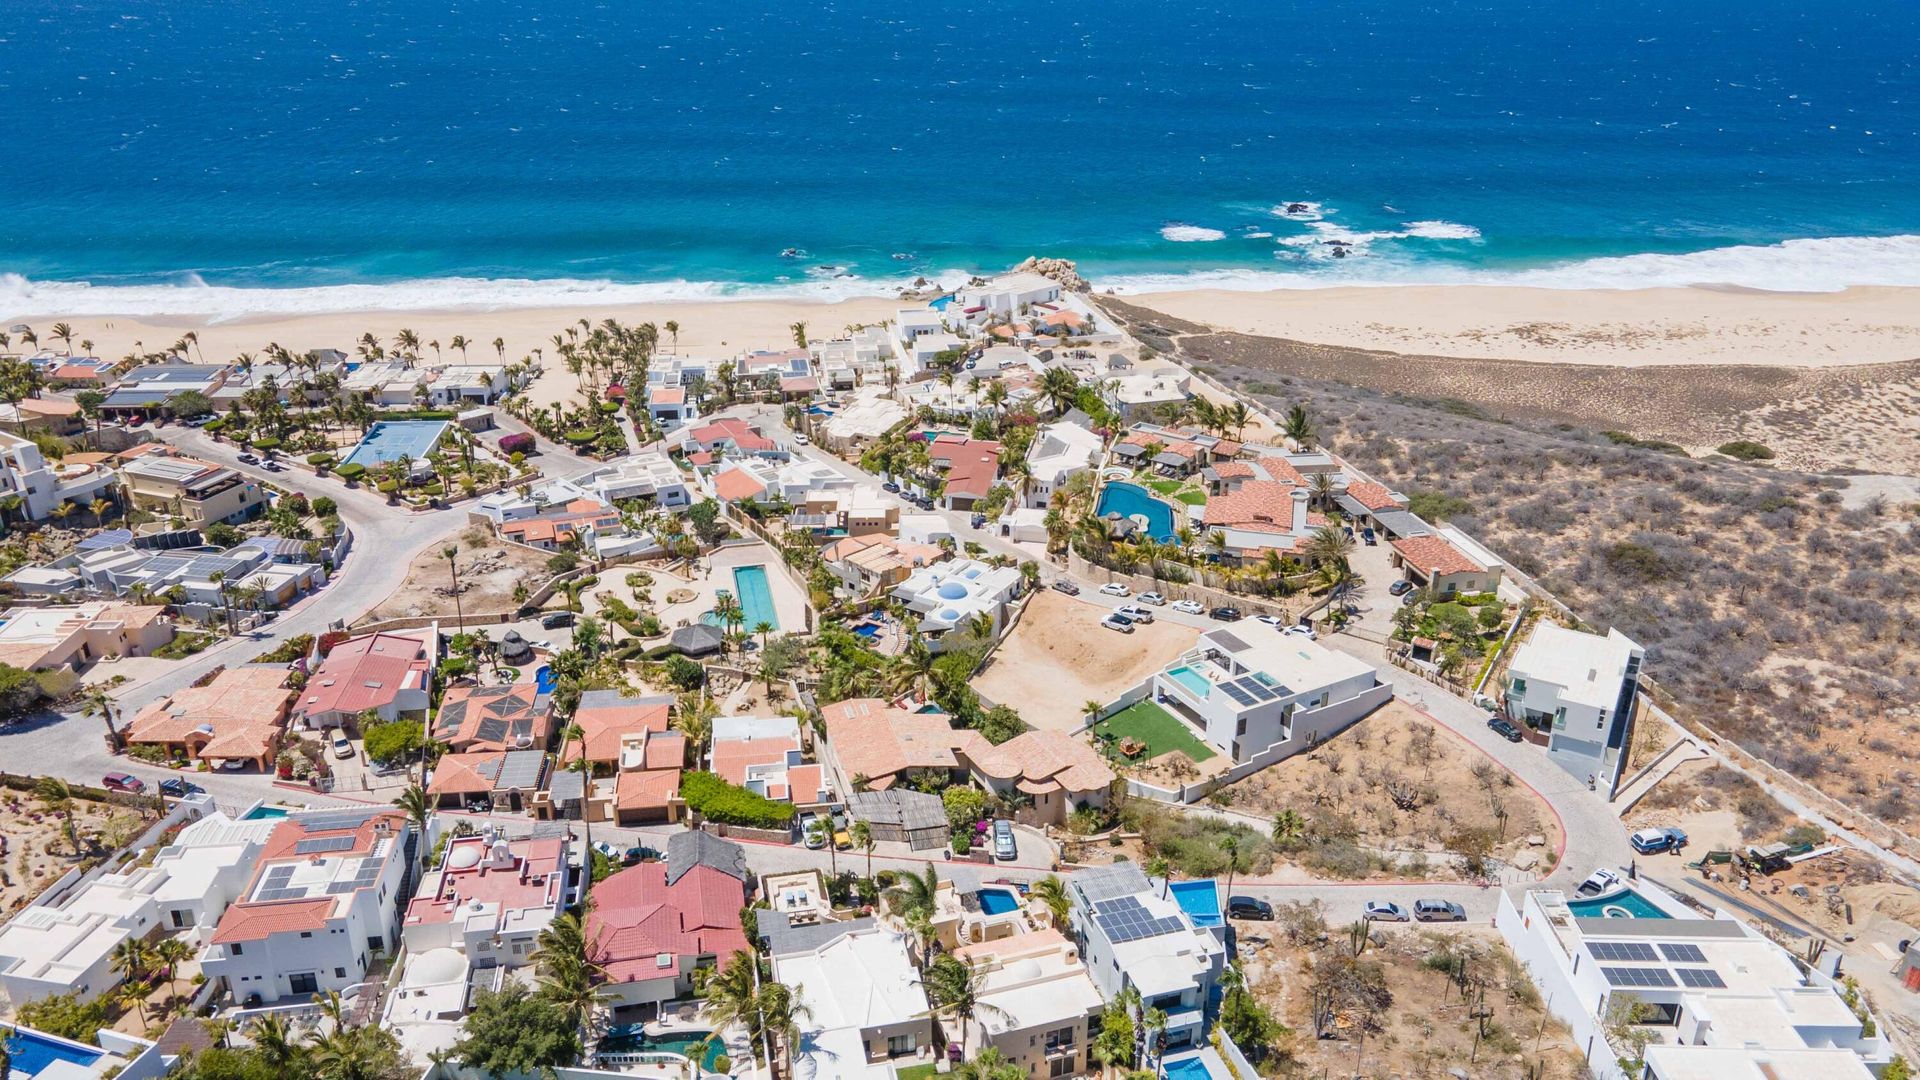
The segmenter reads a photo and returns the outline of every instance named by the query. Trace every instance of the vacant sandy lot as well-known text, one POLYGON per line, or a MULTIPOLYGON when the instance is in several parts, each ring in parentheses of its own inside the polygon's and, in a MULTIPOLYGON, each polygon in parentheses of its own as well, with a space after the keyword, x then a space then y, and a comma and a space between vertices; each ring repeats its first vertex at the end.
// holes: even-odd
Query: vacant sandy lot
POLYGON ((989 701, 1011 705, 1034 727, 1068 732, 1086 722, 1080 707, 1089 699, 1107 703, 1194 645, 1201 630, 1163 622, 1140 626, 1130 636, 1100 627, 1099 621, 1108 610, 1046 589, 1035 596, 1008 641, 995 653, 989 668, 972 683, 989 701))
MULTIPOLYGON (((530 593, 554 575, 545 565, 551 554, 501 542, 477 526, 461 533, 457 541, 460 549, 457 559, 461 589, 458 608, 468 615, 514 611, 520 604, 512 597, 515 584, 524 583, 530 593)), ((369 616, 369 620, 443 615, 451 620, 456 614, 456 602, 452 593, 448 562, 436 547, 417 556, 409 569, 406 581, 369 616)))

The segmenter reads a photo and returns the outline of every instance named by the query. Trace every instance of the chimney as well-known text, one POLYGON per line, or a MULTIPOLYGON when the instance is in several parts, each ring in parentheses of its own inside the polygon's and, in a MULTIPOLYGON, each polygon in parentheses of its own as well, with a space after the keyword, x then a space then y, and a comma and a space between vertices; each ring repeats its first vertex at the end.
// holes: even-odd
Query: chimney
POLYGON ((1291 492, 1293 511, 1291 533, 1295 536, 1306 536, 1309 532, 1308 519, 1309 493, 1304 487, 1294 487, 1291 492))

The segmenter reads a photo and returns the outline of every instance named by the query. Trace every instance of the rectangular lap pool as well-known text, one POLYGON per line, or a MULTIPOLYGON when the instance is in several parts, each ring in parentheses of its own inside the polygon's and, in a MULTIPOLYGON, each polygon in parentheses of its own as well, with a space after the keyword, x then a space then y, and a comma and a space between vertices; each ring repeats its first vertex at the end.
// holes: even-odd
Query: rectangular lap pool
POLYGON ((370 469, 388 461, 426 458, 448 426, 445 421, 384 421, 375 423, 342 464, 358 464, 370 469))
POLYGON ((762 565, 734 567, 733 574, 737 596, 740 602, 744 618, 743 629, 750 634, 762 621, 779 630, 779 622, 771 594, 767 568, 762 565))
POLYGON ((1171 883, 1169 887, 1174 900, 1196 927, 1205 928, 1221 925, 1221 905, 1216 883, 1211 880, 1196 880, 1171 883))
POLYGON ((1203 699, 1209 696, 1211 683, 1202 675, 1189 666, 1182 666, 1170 670, 1167 675, 1195 696, 1203 699))

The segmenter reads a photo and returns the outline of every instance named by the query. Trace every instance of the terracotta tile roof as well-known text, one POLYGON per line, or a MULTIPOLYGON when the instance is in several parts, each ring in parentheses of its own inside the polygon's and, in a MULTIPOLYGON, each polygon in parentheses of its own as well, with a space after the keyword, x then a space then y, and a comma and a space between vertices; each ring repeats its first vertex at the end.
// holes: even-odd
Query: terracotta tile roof
POLYGON ((790 376, 781 378, 779 386, 782 393, 816 392, 819 388, 818 379, 808 376, 790 376))
POLYGON ((127 728, 128 741, 137 744, 198 744, 199 756, 218 759, 261 758, 271 753, 285 725, 287 705, 295 693, 284 686, 287 673, 284 668, 244 666, 220 672, 207 686, 186 688, 143 709, 127 728))
POLYGON ((681 772, 680 768, 626 770, 619 774, 616 783, 616 806, 623 811, 666 809, 680 786, 681 772))
POLYGON ((714 489, 716 494, 723 502, 734 502, 750 499, 756 499, 766 491, 766 485, 747 469, 741 468, 731 468, 720 472, 714 479, 714 489))
POLYGON ((731 417, 713 421, 692 429, 686 434, 685 441, 697 445, 703 449, 729 444, 744 450, 754 451, 775 449, 774 443, 757 433, 744 421, 731 417))
POLYGON ((983 498, 988 494, 997 478, 1001 445, 997 442, 940 434, 929 447, 929 455, 936 463, 942 460, 951 462, 945 478, 947 493, 983 498))
MULTIPOLYGON (((351 842, 345 849, 326 853, 328 858, 348 859, 372 854, 381 839, 383 826, 397 840, 402 831, 410 827, 406 816, 398 810, 374 810, 352 823, 328 827, 324 821, 298 815, 283 820, 268 836, 243 895, 252 896, 259 881, 274 864, 309 857, 299 854, 300 842, 318 838, 349 837, 351 842)), ((351 902, 352 893, 301 899, 266 901, 235 901, 222 916, 212 940, 216 943, 261 940, 274 933, 324 929, 337 901, 351 902)), ((391 858, 402 850, 396 845, 389 848, 391 858)))
POLYGON ((1236 456, 1243 450, 1243 444, 1239 441, 1223 438, 1218 438, 1212 448, 1212 454, 1222 458, 1231 458, 1236 456))
POLYGON ((711 771, 735 785, 745 785, 748 770, 751 766, 774 764, 784 761, 789 751, 801 750, 798 738, 774 738, 764 737, 753 739, 716 739, 711 748, 711 771))
POLYGON ((335 905, 331 897, 267 903, 234 904, 228 908, 211 940, 215 944, 263 940, 272 934, 301 931, 316 931, 324 929, 335 905))
POLYGON ((1443 575, 1461 573, 1481 573, 1486 570, 1441 536, 1431 534, 1391 540, 1391 545, 1406 561, 1422 574, 1436 572, 1443 575))
POLYGON ((1158 443, 1162 448, 1160 452, 1174 454, 1182 458, 1192 458, 1202 453, 1202 448, 1196 443, 1169 434, 1135 431, 1129 433, 1120 440, 1121 444, 1143 447, 1158 443))
POLYGON ((539 692, 535 683, 521 683, 504 686, 461 685, 447 688, 432 728, 434 738, 458 752, 545 748, 552 731, 551 698, 539 692))
POLYGON ((1243 478, 1252 478, 1257 475, 1249 462, 1235 461, 1217 463, 1213 468, 1216 476, 1222 479, 1243 478))
POLYGON ((1115 774, 1089 745, 1063 733, 1036 729, 1024 733, 1004 743, 969 756, 977 769, 997 780, 1022 780, 1021 788, 1034 795, 1056 789, 1069 793, 1102 790, 1113 783, 1115 774))
POLYGON ((1273 481, 1251 480, 1242 484, 1237 490, 1210 498, 1204 508, 1204 523, 1209 526, 1265 528, 1284 531, 1292 529, 1295 500, 1292 493, 1298 489, 1292 485, 1273 481))
MULTIPOLYGON (((587 760, 598 763, 612 763, 619 759, 622 737, 642 731, 661 732, 667 731, 672 703, 670 698, 623 698, 613 691, 589 691, 583 695, 573 717, 574 724, 581 727, 587 760)), ((580 756, 570 742, 565 752, 569 761, 580 756)))
MULTIPOLYGON (((1252 470, 1251 475, 1262 476, 1267 479, 1297 486, 1307 486, 1306 478, 1289 462, 1283 458, 1271 456, 1256 459, 1252 462, 1234 461, 1220 462, 1213 467, 1217 470, 1237 469, 1242 466, 1247 466, 1252 470)), ((1220 475, 1227 475, 1224 471, 1220 475)))
POLYGON ((333 713, 353 713, 390 704, 401 690, 424 688, 428 665, 422 640, 394 634, 381 633, 350 640, 335 646, 302 690, 296 710, 302 716, 310 717, 333 713))
POLYGON ((434 766, 433 777, 426 790, 429 795, 438 796, 445 795, 486 794, 493 792, 505 753, 500 751, 485 752, 445 753, 434 766))
POLYGON ((750 949, 740 924, 740 911, 747 898, 743 882, 712 866, 695 864, 670 885, 666 881, 667 863, 653 861, 624 869, 593 887, 585 932, 592 960, 602 967, 611 983, 640 982, 662 977, 669 970, 677 976, 679 963, 671 969, 661 969, 659 957, 672 956, 682 964, 703 956, 715 956, 723 962, 733 951, 750 949))
POLYGON ((1346 493, 1370 510, 1393 509, 1401 508, 1405 505, 1403 501, 1397 498, 1385 486, 1369 481, 1362 481, 1347 485, 1346 493))
POLYGON ((674 386, 660 386, 652 389, 649 394, 650 403, 656 405, 680 405, 685 403, 686 396, 684 387, 674 386))
POLYGON ((898 772, 911 769, 953 769, 959 764, 954 754, 956 735, 944 715, 910 713, 894 708, 878 698, 851 699, 825 706, 821 709, 828 738, 847 778, 866 776, 875 790, 884 790, 898 772))

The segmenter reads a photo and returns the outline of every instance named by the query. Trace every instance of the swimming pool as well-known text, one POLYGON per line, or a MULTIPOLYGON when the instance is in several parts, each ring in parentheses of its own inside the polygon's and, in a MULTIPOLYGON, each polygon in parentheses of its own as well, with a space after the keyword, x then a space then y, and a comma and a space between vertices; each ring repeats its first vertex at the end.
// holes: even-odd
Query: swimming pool
POLYGON ((1162 1071, 1167 1080, 1210 1080, 1210 1072, 1201 1058, 1196 1056, 1165 1062, 1162 1071))
POLYGON ((1146 489, 1132 483, 1116 482, 1104 486, 1095 513, 1102 517, 1109 513, 1118 513, 1124 517, 1141 517, 1146 521, 1147 531, 1155 541, 1165 543, 1177 539, 1174 514, 1170 505, 1152 496, 1146 489))
POLYGON ((741 627, 748 633, 754 632, 756 626, 763 621, 775 628, 779 629, 779 622, 771 594, 767 570, 764 565, 737 566, 733 570, 733 576, 744 619, 741 627))
MULTIPOLYGON (((711 1036, 711 1032, 694 1030, 678 1031, 665 1035, 648 1035, 640 1023, 616 1027, 599 1043, 598 1050, 602 1052, 662 1052, 678 1054, 691 1059, 691 1046, 711 1036)), ((715 1039, 701 1060, 701 1068, 709 1073, 717 1071, 715 1062, 727 1052, 723 1040, 715 1039)))
POLYGON ((279 807, 267 806, 259 806, 245 815, 244 820, 261 820, 283 818, 288 816, 288 811, 279 807))
POLYGON ((536 693, 541 694, 551 694, 557 683, 557 678, 553 675, 550 665, 542 665, 536 672, 536 693))
POLYGON ((1221 907, 1216 883, 1211 880, 1173 882, 1169 887, 1172 897, 1196 927, 1206 928, 1221 925, 1221 907))
POLYGON ((879 624, 872 622, 863 622, 854 625, 851 630, 857 635, 870 640, 875 638, 882 632, 879 624))
POLYGON ((1211 684, 1205 677, 1190 667, 1182 666, 1170 670, 1167 675, 1197 697, 1204 698, 1209 697, 1211 684))
POLYGON ((11 1058, 11 1069, 32 1078, 56 1061, 71 1063, 90 1068, 104 1056, 103 1051, 64 1039, 29 1030, 14 1028, 6 1037, 6 1048, 11 1058))
POLYGON ((370 469, 384 462, 407 459, 423 459, 436 445, 449 425, 444 421, 384 421, 375 423, 342 464, 358 464, 370 469))
POLYGON ((1567 907, 1576 918, 1651 918, 1664 919, 1673 917, 1630 889, 1622 889, 1614 893, 1591 898, 1567 900, 1567 907))
POLYGON ((1001 915, 1019 910, 1020 906, 1019 900, 1011 890, 996 888, 983 888, 978 890, 977 897, 982 912, 991 915, 1001 915))

